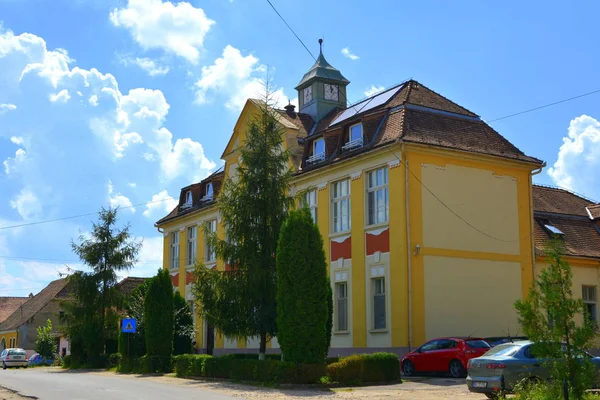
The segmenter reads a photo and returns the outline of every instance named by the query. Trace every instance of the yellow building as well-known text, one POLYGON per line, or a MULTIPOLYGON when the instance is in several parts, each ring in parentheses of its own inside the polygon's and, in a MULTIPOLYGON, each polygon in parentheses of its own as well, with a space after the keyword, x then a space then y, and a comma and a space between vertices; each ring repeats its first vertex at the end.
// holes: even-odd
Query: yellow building
MULTIPOLYGON (((291 162, 296 169, 291 190, 310 208, 323 237, 334 293, 334 329, 331 347, 331 355, 387 350, 401 354, 429 339, 447 335, 495 336, 519 331, 513 302, 526 294, 534 276, 534 254, 532 206, 532 175, 540 171, 544 163, 524 154, 473 113, 413 80, 408 81, 348 107, 345 96, 348 80, 321 56, 298 84, 299 113, 290 105, 276 112, 285 134, 284 146, 292 152, 291 162)), ((235 176, 238 163, 238 149, 244 142, 248 118, 258 111, 257 101, 248 99, 222 157, 225 162, 224 170, 182 190, 179 205, 156 225, 164 234, 164 267, 170 270, 175 286, 190 299, 191 267, 196 259, 203 260, 208 267, 224 270, 225 265, 205 243, 201 227, 206 221, 222 238, 224 234, 215 200, 222 181, 235 176)), ((202 351, 214 345, 216 353, 257 349, 258 341, 252 338, 240 341, 215 335, 201 321, 197 321, 197 348, 202 351)), ((277 343, 273 339, 270 350, 276 351, 277 343)))

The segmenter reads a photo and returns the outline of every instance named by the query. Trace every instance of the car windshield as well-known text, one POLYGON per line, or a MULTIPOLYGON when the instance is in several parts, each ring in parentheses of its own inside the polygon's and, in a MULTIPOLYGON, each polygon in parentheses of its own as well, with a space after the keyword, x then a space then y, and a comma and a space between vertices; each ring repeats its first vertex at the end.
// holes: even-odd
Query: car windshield
POLYGON ((513 344, 501 344, 491 349, 484 354, 484 356, 511 356, 515 354, 519 349, 519 346, 517 346, 513 344))
POLYGON ((490 348, 490 346, 486 341, 478 339, 473 339, 475 340, 467 340, 466 343, 469 348, 478 349, 485 349, 490 348))
POLYGON ((26 354, 24 350, 9 350, 9 355, 24 356, 26 354))

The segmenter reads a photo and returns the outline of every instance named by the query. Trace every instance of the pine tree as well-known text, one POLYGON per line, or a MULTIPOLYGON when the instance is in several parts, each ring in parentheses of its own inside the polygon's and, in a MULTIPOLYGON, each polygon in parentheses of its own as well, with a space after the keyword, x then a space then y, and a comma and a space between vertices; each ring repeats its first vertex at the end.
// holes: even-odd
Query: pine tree
POLYGON ((65 302, 65 317, 66 327, 73 344, 72 349, 73 359, 81 363, 88 362, 95 363, 106 350, 106 344, 109 339, 116 340, 117 332, 115 328, 116 318, 113 307, 119 305, 119 294, 115 288, 117 281, 117 272, 132 269, 142 244, 131 239, 129 223, 121 229, 116 228, 118 209, 102 209, 99 213, 99 221, 94 223, 90 237, 80 236, 79 243, 72 242, 72 249, 79 257, 92 271, 87 273, 79 271, 69 277, 69 283, 76 302, 65 302))
POLYGON ((277 254, 278 291, 277 290, 278 339, 285 361, 290 362, 316 364, 324 363, 328 348, 328 325, 331 315, 328 297, 331 291, 328 277, 322 238, 317 226, 313 223, 309 210, 305 208, 290 213, 281 230, 277 254))
POLYGON ((583 355, 585 350, 591 348, 595 335, 595 324, 586 316, 583 300, 573 298, 572 289, 572 269, 564 258, 564 241, 559 238, 554 238, 547 243, 545 255, 549 265, 539 274, 539 278, 531 288, 527 299, 523 301, 519 300, 515 304, 523 331, 535 344, 535 357, 546 359, 552 374, 554 385, 551 389, 555 394, 560 392, 560 385, 565 379, 569 384, 571 393, 576 399, 580 399, 593 380, 594 368, 583 355), (581 324, 576 322, 576 317, 583 317, 581 324))
POLYGON ((226 232, 226 240, 208 237, 216 247, 217 255, 231 266, 231 270, 226 272, 210 271, 201 266, 197 269, 197 283, 194 291, 199 302, 199 306, 208 322, 214 326, 224 335, 234 337, 260 337, 259 358, 264 359, 267 341, 277 334, 277 314, 276 297, 277 279, 275 257, 280 228, 286 216, 286 211, 293 206, 293 198, 288 195, 291 175, 288 151, 283 151, 283 140, 284 132, 271 105, 269 90, 267 84, 265 98, 258 103, 259 113, 249 123, 245 142, 239 147, 240 157, 237 179, 226 179, 219 197, 218 205, 226 232))

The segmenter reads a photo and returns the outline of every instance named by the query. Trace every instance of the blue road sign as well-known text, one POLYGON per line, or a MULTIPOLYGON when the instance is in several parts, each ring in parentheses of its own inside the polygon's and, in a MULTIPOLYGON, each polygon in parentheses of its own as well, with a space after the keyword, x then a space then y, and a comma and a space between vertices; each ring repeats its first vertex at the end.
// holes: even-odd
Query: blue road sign
POLYGON ((135 333, 136 331, 136 319, 132 318, 128 319, 123 319, 122 322, 122 332, 125 333, 135 333))

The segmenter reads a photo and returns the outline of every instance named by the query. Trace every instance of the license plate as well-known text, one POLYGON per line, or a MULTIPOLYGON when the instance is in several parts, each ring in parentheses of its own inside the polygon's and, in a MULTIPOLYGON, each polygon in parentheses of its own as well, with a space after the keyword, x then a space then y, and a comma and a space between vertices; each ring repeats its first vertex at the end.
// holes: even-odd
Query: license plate
POLYGON ((19 356, 14 356, 12 357, 16 360, 20 360, 23 358, 19 356))
POLYGON ((486 388, 487 386, 487 382, 473 382, 472 386, 475 388, 486 388))

